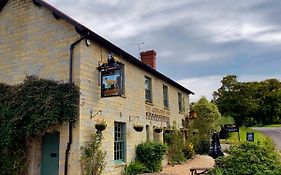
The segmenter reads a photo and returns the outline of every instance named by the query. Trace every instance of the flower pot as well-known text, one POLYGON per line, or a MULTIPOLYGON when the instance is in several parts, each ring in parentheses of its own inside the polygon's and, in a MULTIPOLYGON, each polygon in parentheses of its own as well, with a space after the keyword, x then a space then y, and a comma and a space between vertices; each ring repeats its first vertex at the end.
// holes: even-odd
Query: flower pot
POLYGON ((162 132, 162 128, 156 128, 153 130, 157 133, 161 133, 162 132))
POLYGON ((98 131, 102 131, 106 129, 107 125, 103 124, 95 124, 95 127, 98 131))
POLYGON ((135 131, 140 132, 142 132, 143 128, 143 126, 135 126, 133 127, 135 131))

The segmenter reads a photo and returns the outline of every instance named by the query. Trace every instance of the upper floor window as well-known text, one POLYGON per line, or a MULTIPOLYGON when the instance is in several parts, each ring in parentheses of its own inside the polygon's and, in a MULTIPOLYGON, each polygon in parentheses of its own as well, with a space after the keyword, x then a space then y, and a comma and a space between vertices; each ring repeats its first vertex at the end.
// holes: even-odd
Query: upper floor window
POLYGON ((146 102, 148 102, 152 103, 152 85, 151 78, 150 78, 146 76, 145 77, 145 98, 146 102))
POLYGON ((179 112, 185 112, 185 100, 182 94, 179 92, 178 95, 178 100, 179 112))
POLYGON ((163 100, 164 106, 165 108, 169 108, 169 104, 168 93, 168 87, 165 85, 163 85, 163 100))

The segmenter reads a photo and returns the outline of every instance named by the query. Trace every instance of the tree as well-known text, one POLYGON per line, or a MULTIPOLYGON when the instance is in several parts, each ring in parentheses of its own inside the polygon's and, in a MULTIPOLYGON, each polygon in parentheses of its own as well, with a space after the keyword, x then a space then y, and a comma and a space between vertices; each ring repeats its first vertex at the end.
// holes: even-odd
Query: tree
POLYGON ((238 82, 236 75, 229 75, 222 78, 222 86, 218 90, 213 93, 213 101, 218 107, 222 115, 227 116, 233 117, 238 125, 243 125, 250 126, 258 124, 264 124, 277 123, 281 121, 281 84, 279 80, 273 79, 269 79, 264 81, 258 82, 238 82))
MULTIPOLYGON (((198 131, 197 139, 193 139, 195 146, 199 149, 199 153, 204 153, 208 152, 209 146, 209 141, 213 132, 221 130, 220 129, 219 122, 221 115, 216 105, 212 103, 208 102, 208 100, 204 97, 203 97, 196 103, 195 103, 191 106, 191 110, 195 111, 197 115, 196 119, 191 123, 191 131, 198 131)), ((192 134, 193 133, 189 134, 192 135, 192 134)))

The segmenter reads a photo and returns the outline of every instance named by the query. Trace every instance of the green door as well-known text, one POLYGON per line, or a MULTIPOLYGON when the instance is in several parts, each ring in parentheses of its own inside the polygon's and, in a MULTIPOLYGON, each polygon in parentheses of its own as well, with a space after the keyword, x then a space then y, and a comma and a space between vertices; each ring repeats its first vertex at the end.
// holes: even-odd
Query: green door
POLYGON ((59 132, 55 132, 53 133, 49 133, 44 135, 42 141, 41 164, 41 175, 58 175, 59 169, 59 132))

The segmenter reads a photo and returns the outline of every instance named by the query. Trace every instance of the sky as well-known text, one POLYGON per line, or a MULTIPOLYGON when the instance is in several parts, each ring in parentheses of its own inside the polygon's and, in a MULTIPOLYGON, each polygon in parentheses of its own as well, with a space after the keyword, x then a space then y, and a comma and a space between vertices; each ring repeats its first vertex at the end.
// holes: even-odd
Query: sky
POLYGON ((195 93, 190 97, 191 101, 195 101, 204 96, 211 101, 213 92, 221 86, 220 82, 224 76, 232 74, 237 75, 239 81, 261 81, 270 78, 276 78, 281 80, 281 0, 275 0, 173 0, 141 0, 137 1, 133 0, 44 0, 57 8, 103 37, 137 58, 139 58, 139 50, 144 51, 152 49, 156 50, 157 54, 157 70, 163 74, 169 77, 195 93))

